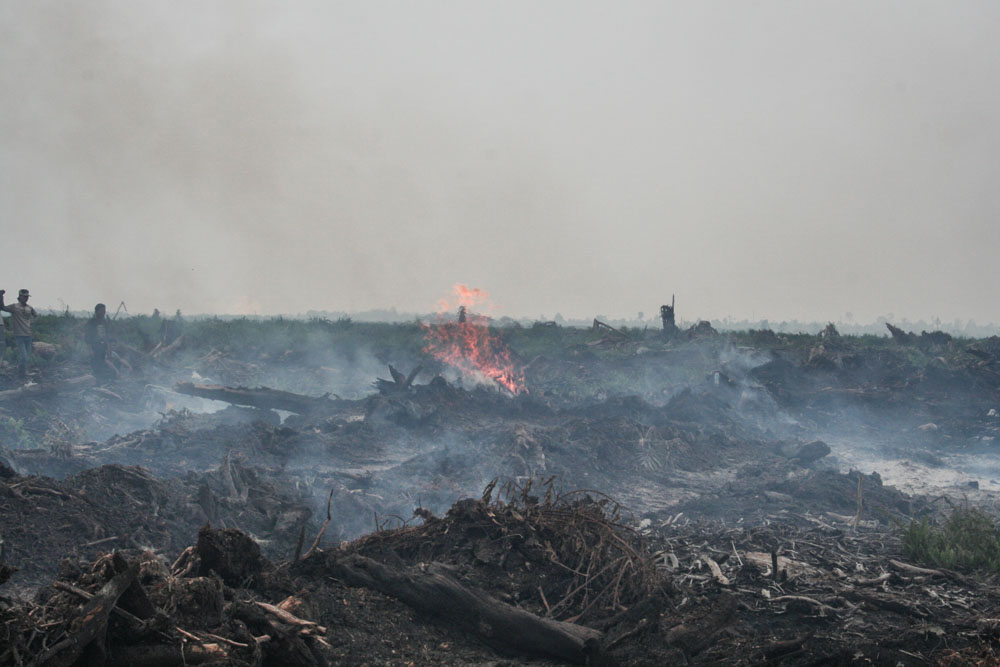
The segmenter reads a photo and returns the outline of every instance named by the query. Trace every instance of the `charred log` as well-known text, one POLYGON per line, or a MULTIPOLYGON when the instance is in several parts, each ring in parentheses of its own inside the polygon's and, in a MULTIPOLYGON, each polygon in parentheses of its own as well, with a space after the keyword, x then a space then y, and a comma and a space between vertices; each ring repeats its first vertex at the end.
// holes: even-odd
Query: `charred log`
POLYGON ((542 618, 497 600, 486 593, 465 587, 449 576, 443 566, 434 563, 423 569, 395 569, 358 554, 340 558, 330 555, 325 567, 332 575, 350 585, 373 589, 400 600, 416 610, 445 619, 474 634, 495 648, 527 655, 553 657, 580 664, 584 663, 596 648, 602 632, 579 625, 542 618))
POLYGON ((31 384, 15 389, 0 391, 0 402, 27 397, 37 397, 50 394, 77 390, 87 388, 96 384, 96 379, 91 374, 78 377, 47 383, 31 384))
POLYGON ((227 402, 237 405, 255 407, 263 409, 274 409, 303 414, 320 413, 333 410, 336 406, 336 401, 329 399, 327 395, 320 397, 314 397, 262 387, 253 389, 241 387, 227 387, 220 385, 199 384, 183 382, 175 385, 174 389, 178 393, 227 402))

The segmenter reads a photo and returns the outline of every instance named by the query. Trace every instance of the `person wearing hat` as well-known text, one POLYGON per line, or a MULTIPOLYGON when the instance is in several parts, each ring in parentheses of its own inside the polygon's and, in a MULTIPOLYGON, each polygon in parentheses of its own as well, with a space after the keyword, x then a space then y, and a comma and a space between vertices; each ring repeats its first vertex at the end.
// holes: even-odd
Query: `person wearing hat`
POLYGON ((0 289, 0 310, 11 313, 11 327, 15 342, 20 354, 19 369, 21 377, 26 377, 28 355, 32 348, 32 340, 31 321, 38 316, 36 310, 27 304, 30 295, 28 289, 19 289, 17 303, 8 305, 4 304, 3 298, 5 291, 0 289))

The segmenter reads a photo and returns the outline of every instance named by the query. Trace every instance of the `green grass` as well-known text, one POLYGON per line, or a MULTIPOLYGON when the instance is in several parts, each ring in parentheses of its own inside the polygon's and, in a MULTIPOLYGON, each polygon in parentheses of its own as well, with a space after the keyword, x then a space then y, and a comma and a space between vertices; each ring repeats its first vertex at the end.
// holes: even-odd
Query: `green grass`
POLYGON ((944 522, 938 523, 923 519, 911 522, 902 532, 902 545, 907 558, 927 566, 950 569, 1000 572, 1000 531, 992 519, 980 510, 967 507, 956 507, 944 522))

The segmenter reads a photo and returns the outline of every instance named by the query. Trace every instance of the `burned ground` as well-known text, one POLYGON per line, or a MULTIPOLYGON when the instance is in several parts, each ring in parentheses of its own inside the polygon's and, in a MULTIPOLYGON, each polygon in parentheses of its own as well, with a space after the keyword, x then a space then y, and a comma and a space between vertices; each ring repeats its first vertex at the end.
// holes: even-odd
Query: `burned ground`
POLYGON ((582 330, 545 326, 501 331, 524 377, 525 393, 476 382, 421 352, 421 327, 332 323, 188 323, 183 343, 157 356, 142 352, 141 338, 122 342, 134 371, 100 387, 90 380, 73 341, 72 320, 49 326, 60 354, 39 366, 28 389, 6 374, 0 392, 0 616, 0 664, 146 663, 303 664, 727 664, 922 664, 990 659, 998 631, 995 574, 920 566, 905 558, 900 527, 947 513, 951 503, 970 503, 996 516, 994 439, 1000 426, 1000 359, 995 341, 790 336, 759 332, 665 339, 653 331, 582 330), (201 396, 243 397, 220 404, 201 396))

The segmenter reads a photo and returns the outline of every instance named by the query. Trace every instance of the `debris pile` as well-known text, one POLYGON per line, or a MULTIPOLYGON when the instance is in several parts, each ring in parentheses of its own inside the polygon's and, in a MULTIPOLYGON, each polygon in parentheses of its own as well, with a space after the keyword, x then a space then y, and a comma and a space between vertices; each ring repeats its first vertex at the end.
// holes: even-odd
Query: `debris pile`
POLYGON ((186 549, 172 567, 150 551, 141 552, 130 558, 117 551, 106 554, 89 563, 65 561, 58 580, 39 592, 33 602, 9 605, 1 610, 7 649, 0 657, 0 665, 31 664, 181 665, 205 663, 239 665, 285 664, 329 664, 325 636, 327 629, 294 613, 299 601, 292 595, 272 604, 261 597, 273 567, 261 557, 258 546, 242 532, 204 528, 199 532, 197 545, 186 549))

